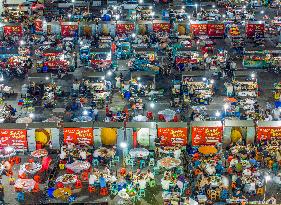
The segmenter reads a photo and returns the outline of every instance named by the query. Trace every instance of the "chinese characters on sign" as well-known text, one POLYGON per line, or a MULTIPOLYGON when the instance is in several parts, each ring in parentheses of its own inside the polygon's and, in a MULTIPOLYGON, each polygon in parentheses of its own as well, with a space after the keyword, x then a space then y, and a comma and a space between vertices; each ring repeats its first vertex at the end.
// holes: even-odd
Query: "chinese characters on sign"
POLYGON ((257 130, 257 139, 258 141, 265 140, 270 140, 274 138, 278 138, 281 139, 281 128, 279 127, 258 127, 257 130))
POLYGON ((134 24, 117 24, 116 31, 116 32, 120 34, 125 33, 129 33, 133 32, 135 28, 134 24))
POLYGON ((85 144, 92 145, 93 143, 93 128, 64 128, 64 142, 67 143, 71 142, 77 144, 85 144))
POLYGON ((160 138, 160 142, 161 146, 171 146, 179 144, 180 145, 186 145, 187 143, 188 133, 188 129, 186 128, 159 128, 158 131, 158 137, 160 138))
POLYGON ((153 31, 156 32, 170 32, 170 24, 168 23, 153 23, 153 31))
POLYGON ((27 147, 27 143, 26 130, 12 129, 0 129, 0 147, 4 147, 11 146, 15 148, 15 149, 24 148, 26 149, 27 147))
POLYGON ((214 145, 217 143, 222 141, 222 127, 192 127, 192 144, 193 146, 210 145, 214 145))
POLYGON ((2 27, 4 28, 4 35, 9 36, 9 35, 13 35, 22 36, 23 32, 22 27, 20 26, 6 26, 2 27))

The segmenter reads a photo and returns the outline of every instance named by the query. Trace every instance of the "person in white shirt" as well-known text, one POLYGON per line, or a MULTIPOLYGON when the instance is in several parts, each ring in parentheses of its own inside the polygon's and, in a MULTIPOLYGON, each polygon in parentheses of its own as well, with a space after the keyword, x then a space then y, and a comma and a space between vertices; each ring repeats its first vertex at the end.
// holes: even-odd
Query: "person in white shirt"
POLYGON ((168 178, 163 178, 165 179, 161 179, 161 183, 163 190, 169 190, 170 181, 168 180, 166 179, 168 178))
POLYGON ((152 181, 154 178, 154 174, 149 170, 147 170, 147 177, 151 179, 152 181))
POLYGON ((85 150, 81 150, 79 154, 79 155, 82 160, 86 160, 87 159, 87 155, 85 150))
POLYGON ((177 148, 174 152, 174 158, 179 159, 181 155, 181 149, 177 148))
POLYGON ((142 189, 146 189, 146 184, 147 182, 145 178, 143 178, 138 181, 139 185, 139 188, 142 189))
POLYGON ((97 180, 97 179, 96 175, 90 175, 89 180, 89 185, 94 185, 94 184, 97 180))
POLYGON ((67 146, 68 150, 72 150, 74 148, 75 144, 71 142, 67 144, 67 146))
POLYGON ((66 154, 65 150, 62 150, 60 154, 60 159, 63 160, 66 158, 67 154, 66 154))

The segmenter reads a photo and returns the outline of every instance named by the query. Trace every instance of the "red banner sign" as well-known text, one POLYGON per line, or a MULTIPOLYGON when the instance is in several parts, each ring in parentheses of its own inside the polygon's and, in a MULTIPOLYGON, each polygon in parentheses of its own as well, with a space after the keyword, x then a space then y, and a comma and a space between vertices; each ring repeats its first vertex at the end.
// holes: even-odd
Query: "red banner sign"
POLYGON ((34 22, 35 26, 35 32, 39 32, 37 33, 42 32, 43 32, 43 21, 39 19, 38 19, 34 22))
POLYGON ((100 59, 102 60, 91 60, 91 63, 94 64, 111 64, 111 60, 104 60, 100 59))
POLYGON ((46 61, 44 64, 50 68, 61 66, 67 66, 68 65, 67 61, 63 60, 58 60, 56 61, 46 61))
POLYGON ((118 34, 129 33, 133 32, 135 28, 134 24, 117 24, 116 29, 116 31, 118 34))
POLYGON ((192 127, 192 144, 193 146, 210 145, 214 145, 217 143, 222 141, 222 135, 223 131, 222 127, 192 127))
POLYGON ((170 32, 170 27, 171 29, 170 23, 153 23, 153 31, 156 32, 170 32))
POLYGON ((191 31, 195 36, 198 35, 207 35, 208 33, 208 29, 207 24, 191 24, 190 27, 191 31))
POLYGON ((179 144, 180 145, 186 145, 187 143, 188 133, 188 129, 186 128, 159 128, 158 131, 158 136, 160 139, 160 144, 163 146, 171 146, 179 144))
POLYGON ((207 26, 207 30, 208 36, 213 37, 220 37, 224 36, 225 31, 225 27, 224 24, 208 24, 207 26))
POLYGON ((77 144, 82 144, 93 145, 93 128, 64 128, 64 143, 68 143, 71 142, 77 144))
POLYGON ((247 37, 254 37, 256 33, 260 33, 264 34, 264 30, 265 28, 264 24, 247 24, 246 27, 246 33, 247 37))
POLYGON ((11 35, 22 36, 23 34, 22 26, 4 26, 4 35, 8 36, 11 35))
POLYGON ((5 147, 10 146, 15 148, 16 149, 23 148, 27 149, 27 134, 26 130, 12 129, 0 129, 0 145, 2 148, 5 147))
POLYGON ((281 139, 281 127, 257 127, 257 139, 258 141, 265 140, 277 139, 277 137, 280 141, 281 139))
POLYGON ((193 59, 178 57, 176 57, 176 64, 182 64, 189 63, 194 64, 198 63, 198 60, 197 59, 193 59))
POLYGON ((61 25, 61 35, 65 37, 75 37, 78 33, 78 25, 61 25))

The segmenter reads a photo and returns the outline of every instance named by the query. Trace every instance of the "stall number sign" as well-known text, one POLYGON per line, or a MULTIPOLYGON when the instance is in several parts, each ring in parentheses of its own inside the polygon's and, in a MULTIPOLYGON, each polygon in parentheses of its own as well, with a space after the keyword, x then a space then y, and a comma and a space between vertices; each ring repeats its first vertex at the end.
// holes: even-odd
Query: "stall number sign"
POLYGON ((156 32, 170 32, 170 24, 168 23, 154 23, 153 26, 153 31, 156 32))
POLYGON ((4 26, 4 33, 6 36, 11 35, 17 35, 21 36, 22 34, 22 27, 20 26, 4 26))
POLYGON ((135 28, 134 24, 117 24, 117 33, 128 33, 133 32, 135 28))
POLYGON ((222 141, 222 127, 192 127, 192 144, 193 146, 210 145, 214 145, 217 143, 222 141))
POLYGON ((265 140, 278 139, 276 138, 281 139, 281 128, 279 127, 258 127, 257 130, 257 139, 258 141, 265 140))
POLYGON ((92 145, 93 143, 93 128, 64 128, 64 143, 68 143, 71 142, 75 144, 85 144, 92 145))
POLYGON ((246 29, 246 30, 247 37, 254 37, 256 32, 260 33, 264 33, 264 24, 247 24, 246 29))
POLYGON ((179 144, 180 145, 186 145, 187 143, 188 129, 186 128, 159 128, 158 131, 158 137, 160 138, 160 142, 161 146, 171 146, 179 144))
POLYGON ((78 25, 61 25, 61 35, 64 36, 69 37, 73 37, 77 34, 78 30, 78 25))
POLYGON ((223 36, 225 32, 225 28, 224 24, 208 24, 207 29, 208 27, 208 36, 217 37, 223 36))
POLYGON ((207 24, 191 24, 191 30, 194 35, 206 35, 207 33, 207 24))
POLYGON ((12 129, 0 129, 0 146, 3 147, 11 146, 15 148, 15 149, 24 148, 26 149, 27 147, 27 139, 26 134, 27 136, 26 130, 12 129))

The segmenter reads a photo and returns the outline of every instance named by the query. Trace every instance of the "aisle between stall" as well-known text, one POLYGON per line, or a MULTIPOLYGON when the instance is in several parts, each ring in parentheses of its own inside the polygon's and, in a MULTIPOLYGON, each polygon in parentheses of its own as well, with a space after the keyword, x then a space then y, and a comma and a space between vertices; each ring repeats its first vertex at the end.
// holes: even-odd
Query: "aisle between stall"
POLYGON ((193 72, 186 72, 182 74, 182 86, 183 100, 184 104, 201 105, 207 105, 211 102, 213 94, 213 85, 214 81, 211 79, 207 79, 205 76, 205 72, 199 71, 195 71, 193 72))
POLYGON ((182 99, 181 85, 181 81, 179 80, 172 80, 172 85, 171 92, 172 90, 172 95, 170 103, 171 108, 172 107, 181 107, 182 99))

